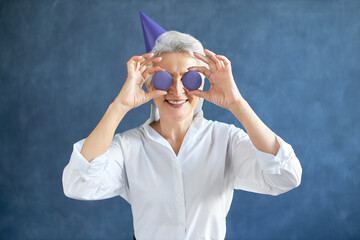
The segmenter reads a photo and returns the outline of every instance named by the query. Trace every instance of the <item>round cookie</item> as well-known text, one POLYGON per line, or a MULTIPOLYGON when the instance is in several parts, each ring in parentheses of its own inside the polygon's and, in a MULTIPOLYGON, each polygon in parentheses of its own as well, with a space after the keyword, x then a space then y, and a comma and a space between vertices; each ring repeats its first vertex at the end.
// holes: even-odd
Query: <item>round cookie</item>
POLYGON ((187 71, 182 78, 182 81, 185 88, 189 90, 196 90, 200 87, 202 83, 202 79, 200 74, 196 71, 187 71))
POLYGON ((164 71, 159 71, 155 73, 152 80, 153 84, 154 87, 159 90, 166 90, 171 87, 172 82, 172 78, 170 74, 168 72, 164 71))

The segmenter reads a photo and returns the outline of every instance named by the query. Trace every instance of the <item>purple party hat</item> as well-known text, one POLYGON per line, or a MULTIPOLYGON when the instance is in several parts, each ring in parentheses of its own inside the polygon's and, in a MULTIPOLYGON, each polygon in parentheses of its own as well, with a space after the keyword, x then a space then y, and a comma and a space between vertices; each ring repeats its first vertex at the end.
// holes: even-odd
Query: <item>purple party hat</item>
POLYGON ((162 34, 166 32, 166 30, 164 29, 154 21, 142 12, 140 10, 140 15, 144 38, 146 49, 147 52, 150 52, 155 45, 155 42, 158 37, 162 34))

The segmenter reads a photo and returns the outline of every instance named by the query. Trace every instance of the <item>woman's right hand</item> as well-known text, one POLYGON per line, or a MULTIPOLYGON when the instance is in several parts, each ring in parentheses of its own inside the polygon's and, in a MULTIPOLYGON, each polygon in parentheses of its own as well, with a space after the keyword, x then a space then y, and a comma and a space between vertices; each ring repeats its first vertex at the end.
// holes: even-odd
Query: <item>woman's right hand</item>
POLYGON ((115 101, 117 101, 129 110, 137 107, 149 101, 154 98, 167 94, 168 92, 154 89, 148 92, 146 92, 141 88, 150 74, 153 74, 164 69, 157 67, 152 67, 148 68, 148 66, 161 61, 161 57, 152 58, 154 53, 150 52, 140 56, 135 56, 131 57, 127 64, 128 77, 115 101))

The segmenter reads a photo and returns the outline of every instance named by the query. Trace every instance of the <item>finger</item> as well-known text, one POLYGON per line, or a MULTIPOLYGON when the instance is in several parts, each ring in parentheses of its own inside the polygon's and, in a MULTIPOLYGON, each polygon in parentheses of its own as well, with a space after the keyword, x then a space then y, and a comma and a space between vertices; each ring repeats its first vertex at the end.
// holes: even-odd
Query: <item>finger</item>
POLYGON ((149 58, 153 56, 154 53, 152 52, 147 53, 142 55, 136 55, 130 58, 128 62, 128 64, 133 64, 134 62, 143 61, 144 61, 149 58))
POLYGON ((136 55, 132 57, 128 60, 127 65, 128 73, 139 70, 140 62, 145 60, 147 58, 152 57, 154 53, 150 52, 143 55, 136 55))
POLYGON ((154 53, 155 52, 148 52, 150 53, 146 53, 142 55, 140 55, 144 58, 141 60, 145 61, 145 60, 150 58, 153 57, 154 53))
POLYGON ((186 90, 187 94, 196 96, 202 98, 206 99, 207 101, 209 98, 209 93, 206 91, 200 90, 196 90, 190 91, 186 90))
POLYGON ((131 57, 127 63, 127 65, 132 65, 136 62, 140 60, 140 59, 144 57, 141 56, 135 56, 131 57))
POLYGON ((132 57, 131 57, 129 61, 127 63, 128 68, 130 67, 134 69, 138 69, 139 65, 139 62, 144 60, 145 58, 142 56, 134 56, 132 57))
POLYGON ((162 57, 154 57, 156 58, 152 58, 148 59, 145 61, 141 63, 140 68, 141 71, 145 70, 145 68, 155 63, 157 63, 161 61, 162 59, 162 57))
POLYGON ((141 59, 140 60, 137 65, 138 68, 136 69, 140 69, 141 68, 143 63, 145 63, 149 61, 149 59, 154 59, 152 58, 154 54, 153 52, 148 52, 150 53, 143 54, 141 59))
POLYGON ((193 67, 189 67, 188 70, 191 71, 197 71, 203 74, 205 74, 203 75, 207 78, 209 78, 212 72, 207 68, 203 66, 191 66, 193 67))
POLYGON ((166 70, 160 67, 150 67, 152 68, 147 68, 143 73, 142 75, 144 79, 147 79, 151 73, 152 74, 153 74, 159 71, 163 71, 166 70))
POLYGON ((215 56, 220 60, 220 64, 222 69, 225 68, 225 65, 222 59, 219 59, 217 55, 215 56))
POLYGON ((146 102, 151 100, 151 99, 159 97, 167 94, 167 92, 166 91, 158 90, 154 90, 152 91, 144 93, 146 94, 146 102))
POLYGON ((207 49, 204 49, 204 51, 209 57, 210 55, 210 58, 214 61, 217 68, 217 70, 220 70, 221 69, 221 65, 219 60, 216 58, 215 53, 214 53, 211 51, 207 49))
POLYGON ((194 56, 201 60, 207 64, 208 64, 211 70, 216 69, 216 66, 213 60, 212 59, 205 56, 199 53, 195 52, 194 51, 194 56))
POLYGON ((225 67, 230 66, 231 66, 231 62, 226 57, 222 55, 216 55, 217 58, 223 61, 223 62, 225 66, 225 67))

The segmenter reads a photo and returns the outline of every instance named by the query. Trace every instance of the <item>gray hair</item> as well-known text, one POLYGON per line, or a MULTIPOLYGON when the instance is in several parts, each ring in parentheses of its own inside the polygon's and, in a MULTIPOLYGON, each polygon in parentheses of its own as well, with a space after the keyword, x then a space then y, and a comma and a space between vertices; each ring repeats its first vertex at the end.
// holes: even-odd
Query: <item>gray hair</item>
MULTIPOLYGON (((154 53, 153 57, 157 57, 163 53, 177 53, 175 52, 184 53, 188 53, 192 56, 197 60, 199 66, 204 66, 209 69, 208 65, 194 56, 194 52, 201 53, 199 54, 205 55, 203 47, 199 40, 198 40, 189 34, 183 33, 176 31, 167 31, 158 37, 152 50, 154 53)), ((147 79, 148 83, 150 83, 152 78, 153 73, 147 79)), ((205 76, 201 73, 200 74, 204 81, 205 76)))

